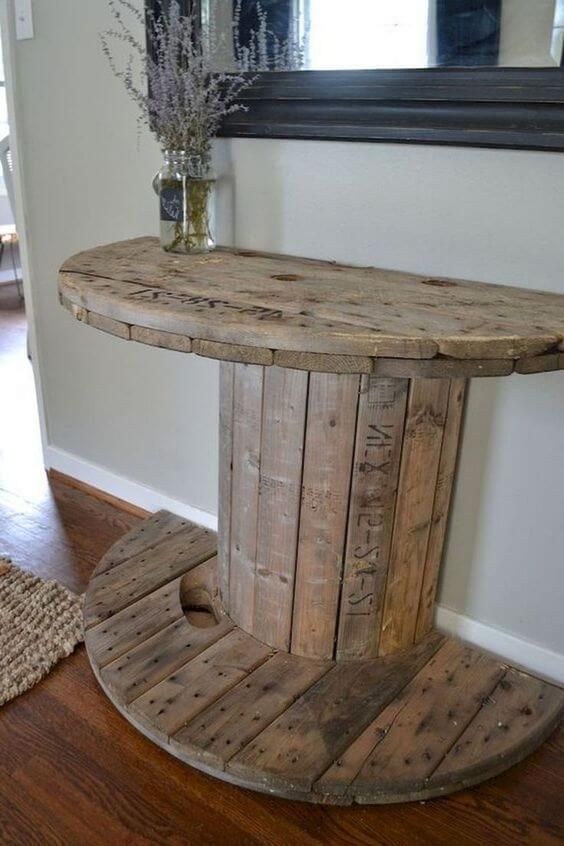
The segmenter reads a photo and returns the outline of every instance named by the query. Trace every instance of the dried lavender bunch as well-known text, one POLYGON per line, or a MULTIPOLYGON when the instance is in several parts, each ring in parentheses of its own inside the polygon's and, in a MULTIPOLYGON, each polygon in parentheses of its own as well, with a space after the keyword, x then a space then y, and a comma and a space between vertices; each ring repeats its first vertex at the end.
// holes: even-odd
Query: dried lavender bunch
POLYGON ((242 90, 253 82, 253 77, 239 73, 214 73, 212 57, 217 53, 219 44, 212 26, 202 29, 196 14, 182 15, 178 0, 172 0, 167 10, 157 17, 151 11, 147 15, 148 46, 135 35, 128 21, 135 27, 145 27, 145 15, 129 0, 108 0, 115 25, 100 36, 103 51, 115 76, 123 82, 127 92, 140 109, 139 122, 151 129, 164 150, 185 150, 206 168, 211 159, 211 141, 217 132, 224 117, 244 108, 236 101, 242 90), (132 50, 123 68, 118 67, 110 46, 112 42, 121 42, 132 50))
POLYGON ((241 20, 243 0, 236 0, 233 16, 233 38, 236 64, 240 71, 286 71, 303 69, 305 62, 305 46, 307 39, 307 31, 304 37, 300 37, 297 17, 289 22, 287 38, 280 38, 270 27, 268 14, 260 2, 256 2, 256 12, 257 28, 249 31, 248 45, 242 44, 241 31, 241 20))

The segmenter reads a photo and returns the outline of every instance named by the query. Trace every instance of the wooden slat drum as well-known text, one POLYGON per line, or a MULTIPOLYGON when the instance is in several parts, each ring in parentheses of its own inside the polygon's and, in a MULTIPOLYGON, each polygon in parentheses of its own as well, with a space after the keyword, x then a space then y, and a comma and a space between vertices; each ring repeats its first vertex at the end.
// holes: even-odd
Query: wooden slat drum
POLYGON ((345 374, 312 373, 275 367, 222 363, 221 445, 232 439, 233 447, 219 469, 223 510, 231 515, 231 543, 220 540, 219 571, 229 574, 229 597, 224 597, 226 611, 241 628, 272 646, 311 658, 343 660, 372 658, 406 649, 429 633, 461 425, 464 380, 415 379, 407 380, 345 374), (229 375, 234 367, 233 398, 229 375), (245 431, 244 442, 237 439, 239 430, 245 431))
POLYGON ((488 779, 522 759, 547 737, 564 713, 564 691, 434 630, 434 610, 462 430, 467 381, 471 378, 557 372, 564 369, 564 297, 555 294, 235 250, 220 250, 206 257, 163 254, 154 238, 141 238, 84 252, 64 263, 59 279, 60 301, 78 321, 114 337, 109 343, 137 342, 220 360, 219 535, 160 511, 118 541, 97 566, 85 596, 85 639, 91 663, 103 689, 128 720, 159 745, 191 765, 233 783, 287 798, 335 804, 398 802, 440 796, 488 779))

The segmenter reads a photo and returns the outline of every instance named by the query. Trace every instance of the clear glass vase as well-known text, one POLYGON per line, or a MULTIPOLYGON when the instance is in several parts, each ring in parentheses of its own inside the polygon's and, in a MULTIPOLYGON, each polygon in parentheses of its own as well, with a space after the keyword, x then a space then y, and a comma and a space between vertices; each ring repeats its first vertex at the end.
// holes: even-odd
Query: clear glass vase
POLYGON ((203 165, 199 157, 190 155, 185 151, 164 151, 164 164, 152 183, 159 197, 160 217, 160 237, 162 249, 169 252, 196 253, 205 253, 215 249, 214 216, 215 180, 203 165))

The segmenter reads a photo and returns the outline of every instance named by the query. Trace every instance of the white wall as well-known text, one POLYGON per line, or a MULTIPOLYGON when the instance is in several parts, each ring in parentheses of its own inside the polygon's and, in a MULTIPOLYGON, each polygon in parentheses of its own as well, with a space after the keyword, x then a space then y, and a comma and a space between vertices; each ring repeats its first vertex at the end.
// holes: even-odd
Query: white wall
MULTIPOLYGON (((104 242, 155 231, 157 210, 149 183, 159 163, 159 152, 145 134, 137 150, 134 111, 106 68, 95 37, 108 21, 105 0, 40 0, 34 4, 36 39, 16 44, 17 117, 29 234, 31 276, 46 413, 49 462, 146 502, 147 489, 210 513, 216 510, 217 369, 215 363, 122 342, 73 322, 56 301, 57 266, 72 252, 104 242)), ((564 292, 561 225, 564 218, 564 156, 556 154, 392 145, 237 140, 218 143, 218 168, 225 176, 220 194, 221 237, 243 246, 564 292)), ((564 527, 560 504, 564 466, 564 376, 554 375, 475 381, 471 391, 463 455, 440 600, 445 607, 517 636, 518 642, 501 634, 495 648, 553 675, 563 674, 564 636, 562 617, 564 527), (537 643, 542 649, 525 653, 523 641, 537 643)), ((470 623, 470 636, 487 640, 480 627, 470 623)), ((443 621, 456 627, 464 619, 443 613, 443 621)))
POLYGON ((499 64, 507 66, 546 67, 561 64, 551 53, 556 6, 555 0, 521 0, 505 0, 502 4, 501 33, 499 49, 499 64))

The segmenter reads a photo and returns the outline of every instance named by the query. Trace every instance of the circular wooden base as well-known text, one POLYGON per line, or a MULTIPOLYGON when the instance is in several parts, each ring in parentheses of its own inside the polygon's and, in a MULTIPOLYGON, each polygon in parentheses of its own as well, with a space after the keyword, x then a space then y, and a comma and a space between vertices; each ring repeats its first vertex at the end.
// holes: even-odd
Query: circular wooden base
POLYGON ((241 630, 223 612, 217 601, 215 535, 162 511, 128 534, 99 562, 85 597, 86 644, 92 667, 106 694, 128 720, 153 741, 187 763, 214 776, 248 788, 292 799, 339 804, 396 802, 431 798, 474 785, 503 771, 533 751, 556 726, 564 710, 564 691, 516 670, 471 647, 435 633, 398 655, 364 661, 336 662, 310 659, 275 650, 241 630))

